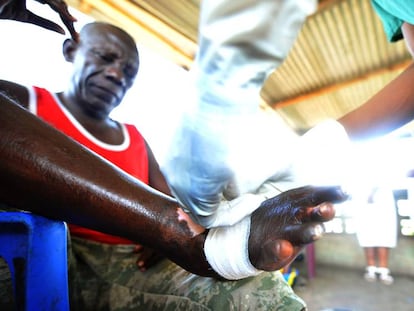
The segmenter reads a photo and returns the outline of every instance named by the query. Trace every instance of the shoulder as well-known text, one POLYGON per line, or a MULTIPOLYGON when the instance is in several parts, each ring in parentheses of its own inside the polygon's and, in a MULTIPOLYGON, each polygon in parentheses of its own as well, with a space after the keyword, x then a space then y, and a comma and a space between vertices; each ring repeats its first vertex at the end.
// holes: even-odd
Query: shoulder
POLYGON ((143 140, 144 140, 144 138, 143 136, 135 125, 127 123, 122 123, 126 128, 128 132, 131 136, 132 137, 138 137, 143 140))

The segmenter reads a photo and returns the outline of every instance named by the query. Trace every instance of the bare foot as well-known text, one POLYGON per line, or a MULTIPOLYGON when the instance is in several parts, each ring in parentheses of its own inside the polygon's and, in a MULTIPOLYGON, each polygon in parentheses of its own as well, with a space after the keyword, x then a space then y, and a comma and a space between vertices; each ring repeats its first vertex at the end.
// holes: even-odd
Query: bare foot
POLYGON ((273 198, 264 201, 261 205, 252 215, 249 242, 249 256, 252 264, 258 269, 269 271, 277 270, 290 263, 306 245, 313 242, 321 237, 324 231, 323 223, 332 219, 335 215, 335 211, 333 203, 338 203, 345 200, 349 197, 342 191, 340 187, 316 187, 308 186, 290 190, 280 194, 273 198))

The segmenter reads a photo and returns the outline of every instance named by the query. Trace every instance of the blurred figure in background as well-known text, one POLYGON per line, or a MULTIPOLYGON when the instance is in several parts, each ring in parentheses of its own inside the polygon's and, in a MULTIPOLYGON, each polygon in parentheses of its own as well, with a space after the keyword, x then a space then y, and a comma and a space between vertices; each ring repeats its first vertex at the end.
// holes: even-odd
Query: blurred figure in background
POLYGON ((391 248, 395 248, 397 243, 397 215, 393 193, 391 189, 384 187, 373 187, 364 202, 362 199, 359 201, 357 217, 357 237, 359 245, 363 248, 367 266, 364 277, 367 281, 372 282, 376 281, 377 277, 383 283, 388 285, 392 284, 394 280, 389 269, 389 253, 391 248))

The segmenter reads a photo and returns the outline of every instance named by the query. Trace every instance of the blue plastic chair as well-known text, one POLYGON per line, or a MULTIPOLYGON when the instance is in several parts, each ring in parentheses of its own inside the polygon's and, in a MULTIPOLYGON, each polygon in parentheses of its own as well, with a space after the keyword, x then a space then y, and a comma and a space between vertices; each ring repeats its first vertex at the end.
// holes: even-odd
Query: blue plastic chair
POLYGON ((12 278, 16 310, 36 311, 45 310, 69 310, 67 256, 67 228, 64 222, 52 220, 26 212, 0 212, 0 255, 8 264, 12 278))

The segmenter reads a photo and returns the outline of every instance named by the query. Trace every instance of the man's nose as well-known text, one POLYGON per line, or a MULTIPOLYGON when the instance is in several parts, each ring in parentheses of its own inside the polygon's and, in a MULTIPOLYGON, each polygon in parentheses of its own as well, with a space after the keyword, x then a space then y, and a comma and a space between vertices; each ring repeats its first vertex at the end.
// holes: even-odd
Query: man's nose
POLYGON ((107 67, 105 71, 106 76, 125 86, 126 85, 126 81, 124 73, 121 67, 122 66, 116 65, 118 64, 114 64, 112 65, 107 67))

